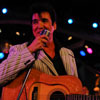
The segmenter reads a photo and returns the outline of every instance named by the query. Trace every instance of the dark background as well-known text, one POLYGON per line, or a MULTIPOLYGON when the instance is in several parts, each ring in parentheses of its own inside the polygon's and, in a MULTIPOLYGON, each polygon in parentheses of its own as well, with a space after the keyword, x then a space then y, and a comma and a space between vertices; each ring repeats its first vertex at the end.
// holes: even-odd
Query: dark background
MULTIPOLYGON (((94 94, 94 93, 93 89, 95 84, 95 80, 97 79, 96 74, 100 74, 99 71, 100 73, 100 10, 99 2, 95 1, 94 2, 92 1, 86 0, 82 1, 78 0, 72 0, 68 1, 64 0, 52 0, 48 1, 46 0, 42 0, 42 2, 47 2, 51 4, 55 9, 57 14, 58 27, 57 31, 56 36, 62 44, 64 46, 69 48, 74 52, 76 60, 77 66, 78 71, 80 80, 82 81, 83 85, 87 86, 90 92, 90 94, 94 94), (83 50, 87 51, 86 50, 83 46, 87 45, 93 49, 93 54, 91 55, 87 53, 85 57, 80 56, 79 51, 83 49, 83 50), (97 22, 99 23, 99 27, 97 29, 93 29, 91 25, 93 22, 97 22), (67 22, 68 17, 69 18, 73 18, 74 19, 74 23, 73 25, 69 25, 67 22), (73 36, 73 39, 69 41, 67 40, 68 36, 73 36)), ((13 45, 25 42, 29 40, 30 40, 31 36, 32 36, 30 20, 29 11, 29 9, 32 3, 39 2, 39 0, 27 0, 29 1, 21 0, 17 0, 13 1, 7 0, 0 0, 0 11, 4 7, 8 8, 8 13, 5 15, 4 15, 0 12, 0 28, 2 29, 2 33, 0 33, 0 37, 1 45, 3 40, 8 41, 13 45), (17 31, 21 32, 20 33, 20 36, 18 36, 14 33, 17 31)), ((7 53, 6 56, 3 60, 7 57, 7 53)), ((2 48, 0 48, 1 52, 2 50, 2 48)), ((0 61, 1 63, 2 61, 2 60, 0 61)))

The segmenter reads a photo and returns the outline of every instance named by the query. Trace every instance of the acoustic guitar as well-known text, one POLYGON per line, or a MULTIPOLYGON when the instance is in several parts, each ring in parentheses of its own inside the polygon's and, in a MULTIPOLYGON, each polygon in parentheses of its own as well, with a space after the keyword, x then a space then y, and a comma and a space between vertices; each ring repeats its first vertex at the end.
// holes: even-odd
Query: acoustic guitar
MULTIPOLYGON (((100 97, 96 96, 83 95, 82 92, 82 84, 80 80, 76 77, 67 75, 63 76, 56 76, 48 75, 44 73, 34 69, 32 69, 28 78, 25 85, 25 88, 24 88, 20 98, 20 100, 28 100, 26 99, 31 100, 100 100, 100 97)), ((23 81, 26 74, 25 71, 23 74, 18 77, 9 84, 3 88, 2 96, 2 100, 17 100, 18 95, 22 86, 23 81)))

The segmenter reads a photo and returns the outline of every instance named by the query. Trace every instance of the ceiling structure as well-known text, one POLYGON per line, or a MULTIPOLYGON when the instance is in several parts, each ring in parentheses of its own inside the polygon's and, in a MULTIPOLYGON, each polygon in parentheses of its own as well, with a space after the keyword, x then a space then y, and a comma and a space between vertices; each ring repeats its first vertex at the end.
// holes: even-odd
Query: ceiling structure
MULTIPOLYGON (((68 1, 64 0, 51 0, 49 1, 45 0, 41 0, 44 2, 49 2, 55 9, 57 13, 58 24, 57 37, 61 42, 63 46, 65 46, 73 50, 73 51, 75 55, 79 72, 81 78, 83 78, 82 81, 84 81, 84 76, 86 79, 86 76, 80 74, 80 70, 84 71, 81 69, 88 69, 82 74, 87 73, 91 76, 92 75, 94 75, 95 78, 95 74, 98 73, 99 75, 100 67, 100 26, 99 27, 98 29, 93 29, 91 26, 92 22, 96 21, 97 22, 100 24, 100 13, 99 9, 98 2, 89 1, 85 0, 84 1, 76 0, 72 0, 68 1), (91 55, 87 54, 87 57, 81 57, 79 53, 79 50, 84 49, 85 44, 86 45, 88 45, 94 49, 93 55, 91 55), (67 20, 69 17, 73 18, 75 23, 72 25, 68 25, 67 20), (67 37, 72 35, 73 37, 74 38, 70 41, 67 40, 67 37), (84 67, 84 68, 82 67, 83 65, 84 67), (89 73, 90 71, 90 75, 89 73)), ((29 16, 29 9, 32 3, 39 1, 40 0, 27 0, 29 1, 21 0, 15 0, 10 2, 9 0, 0 0, 0 10, 4 7, 8 8, 8 12, 7 15, 4 15, 0 13, 0 28, 2 29, 3 33, 4 34, 0 34, 0 40, 9 40, 10 43, 16 44, 28 41, 32 35, 31 28, 31 26, 29 16), (15 31, 20 31, 22 34, 20 36, 16 36, 15 31)), ((85 84, 89 81, 85 81, 87 82, 83 84, 85 84)))

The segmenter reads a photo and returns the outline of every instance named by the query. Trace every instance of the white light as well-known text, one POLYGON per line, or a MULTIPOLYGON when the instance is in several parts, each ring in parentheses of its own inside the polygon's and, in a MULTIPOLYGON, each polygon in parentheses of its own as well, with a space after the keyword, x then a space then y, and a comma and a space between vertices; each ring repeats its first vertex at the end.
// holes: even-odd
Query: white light
POLYGON ((73 19, 68 19, 68 23, 71 24, 73 23, 73 19))
POLYGON ((0 28, 0 33, 2 33, 2 30, 0 28))
POLYGON ((93 28, 97 28, 98 27, 98 23, 94 22, 96 23, 93 23, 92 26, 93 28))
POLYGON ((7 8, 3 8, 2 11, 3 14, 6 14, 7 12, 7 8))

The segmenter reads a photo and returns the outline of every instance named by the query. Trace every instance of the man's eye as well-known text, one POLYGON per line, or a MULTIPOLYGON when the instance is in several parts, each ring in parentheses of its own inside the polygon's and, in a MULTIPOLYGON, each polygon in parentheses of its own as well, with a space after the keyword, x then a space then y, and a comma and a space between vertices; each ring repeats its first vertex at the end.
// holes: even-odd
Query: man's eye
POLYGON ((48 19, 42 19, 42 22, 48 22, 48 19))

